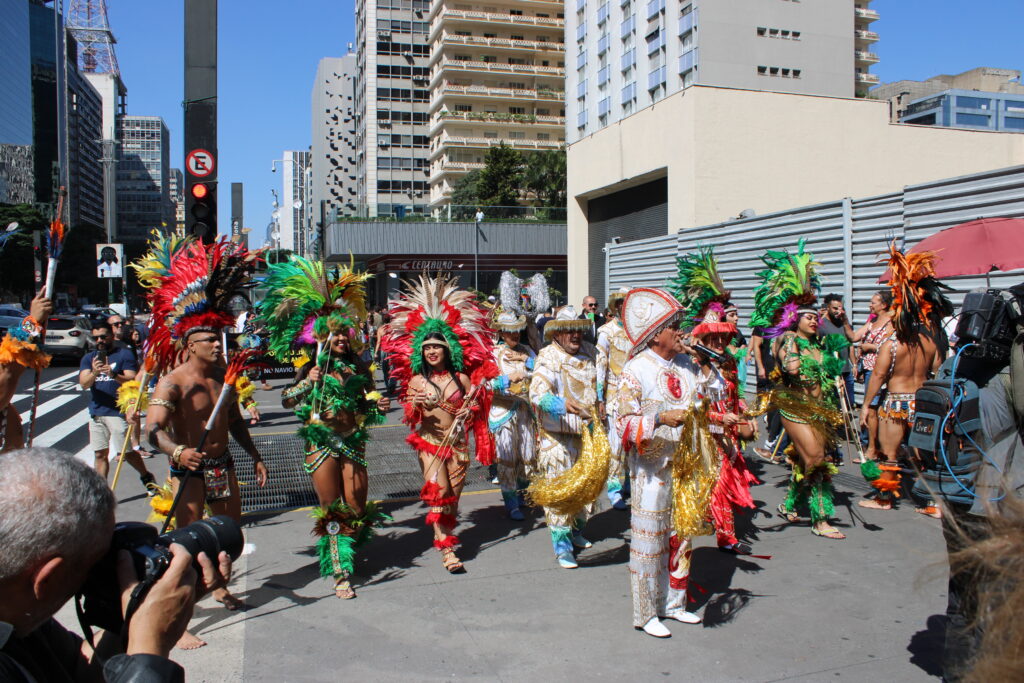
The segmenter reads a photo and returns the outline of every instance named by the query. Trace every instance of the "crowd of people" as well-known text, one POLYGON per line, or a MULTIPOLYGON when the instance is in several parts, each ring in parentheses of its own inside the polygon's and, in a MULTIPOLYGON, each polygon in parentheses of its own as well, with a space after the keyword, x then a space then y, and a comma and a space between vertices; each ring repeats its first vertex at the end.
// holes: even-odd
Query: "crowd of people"
MULTIPOLYGON (((46 454, 93 490, 106 474, 108 450, 135 423, 147 446, 169 457, 173 504, 167 515, 180 529, 210 513, 241 519, 239 485, 227 443, 233 439, 253 462, 259 487, 270 477, 242 415, 248 364, 257 353, 298 368, 280 399, 298 418, 304 466, 320 503, 313 516, 319 569, 341 600, 353 599, 355 556, 390 517, 368 497, 370 427, 384 421, 392 401, 377 389, 372 360, 379 359, 387 393, 396 397, 424 478, 420 494, 442 567, 453 575, 468 571, 458 554, 459 505, 470 461, 494 467, 508 519, 521 522, 525 505, 541 506, 558 567, 575 570, 578 554, 593 546, 584 533, 601 495, 612 509, 630 511, 629 569, 634 628, 659 639, 673 634, 663 620, 700 623, 688 600, 692 538, 713 533, 720 551, 752 557, 754 548, 736 532, 735 512, 756 507, 750 489, 759 483, 743 457, 748 443, 765 460, 790 467, 789 488, 777 512, 786 523, 808 522, 815 537, 838 542, 832 477, 843 464, 841 442, 865 443, 855 460, 875 491, 860 506, 890 511, 907 488, 901 478, 917 466, 904 442, 915 417, 915 393, 946 357, 949 344, 942 322, 954 313, 926 259, 889 248, 890 286, 871 297, 871 317, 855 330, 838 295, 819 298, 818 264, 800 241, 794 249, 768 251, 755 290, 749 343, 739 330, 740 315, 710 247, 681 257, 676 276, 661 287, 637 287, 611 293, 602 315, 593 296, 574 306, 552 307, 542 275, 525 282, 504 272, 499 296, 484 302, 446 275, 419 275, 384 309, 368 309, 364 284, 369 274, 295 257, 266 267, 267 294, 241 329, 259 329, 259 350, 240 346, 230 357, 223 332, 240 326, 229 299, 250 284, 260 254, 226 241, 206 245, 172 236, 159 238, 137 268, 154 315, 139 355, 112 343, 119 320, 94 325, 95 352, 83 359, 80 383, 92 391, 90 431, 98 475, 86 475, 61 454, 46 454), (756 371, 757 397, 744 398, 747 364, 756 371), (853 383, 859 379, 866 386, 858 412, 853 383), (135 381, 129 402, 116 390, 135 381)), ((39 320, 49 302, 39 297, 24 325, 4 341, 0 362, 2 428, 0 494, 0 539, 4 546, 23 541, 5 513, 31 492, 30 450, 23 450, 18 417, 9 404, 20 370, 46 363, 38 347, 39 320)), ((162 666, 172 642, 186 649, 204 644, 185 629, 193 600, 208 590, 230 610, 240 605, 225 586, 230 562, 202 557, 199 583, 181 560, 160 581, 198 586, 175 610, 161 603, 174 628, 150 638, 141 618, 134 666, 162 666)), ((48 665, 30 657, 38 635, 68 591, 21 615, 0 607, 0 671, 20 670, 27 681, 48 665)), ((0 565, 0 588, 31 586, 51 562, 66 563, 75 555, 55 541, 0 565)), ((112 520, 112 502, 98 492, 96 547, 76 558, 92 563, 112 520)), ((137 449, 126 449, 145 486, 156 487, 137 449)), ((938 515, 941 501, 929 500, 921 510, 938 515)))

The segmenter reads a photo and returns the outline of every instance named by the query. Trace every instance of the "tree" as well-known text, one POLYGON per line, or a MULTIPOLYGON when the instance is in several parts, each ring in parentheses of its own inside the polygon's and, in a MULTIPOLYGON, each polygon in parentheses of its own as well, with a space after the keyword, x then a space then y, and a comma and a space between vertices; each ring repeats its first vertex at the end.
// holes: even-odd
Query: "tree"
POLYGON ((526 156, 523 174, 523 187, 535 196, 540 206, 549 207, 564 207, 566 203, 566 152, 562 150, 545 150, 532 153, 526 156))
MULTIPOLYGON (((514 207, 519 205, 519 192, 521 185, 523 162, 522 154, 501 142, 489 149, 485 158, 485 167, 481 170, 477 185, 477 190, 481 205, 495 207, 514 207)), ((502 209, 489 212, 498 216, 512 213, 514 209, 502 209)))
POLYGON ((451 197, 451 219, 472 220, 476 211, 476 207, 481 204, 478 188, 479 179, 481 174, 479 170, 472 170, 461 178, 453 185, 451 197))

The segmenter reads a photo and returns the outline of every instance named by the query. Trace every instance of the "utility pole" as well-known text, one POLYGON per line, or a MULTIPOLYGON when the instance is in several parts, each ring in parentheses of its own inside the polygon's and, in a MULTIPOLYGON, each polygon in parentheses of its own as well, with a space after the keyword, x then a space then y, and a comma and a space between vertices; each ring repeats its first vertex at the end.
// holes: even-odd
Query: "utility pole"
POLYGON ((186 209, 185 216, 187 234, 196 236, 209 244, 217 238, 217 68, 217 0, 184 0, 184 146, 186 155, 184 168, 186 209))

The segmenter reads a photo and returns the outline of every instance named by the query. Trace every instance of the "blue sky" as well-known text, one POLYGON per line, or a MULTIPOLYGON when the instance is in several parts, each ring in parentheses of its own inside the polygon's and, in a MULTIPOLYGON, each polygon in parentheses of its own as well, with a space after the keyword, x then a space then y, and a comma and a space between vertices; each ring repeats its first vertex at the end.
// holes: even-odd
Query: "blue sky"
MULTIPOLYGON (((224 189, 219 193, 220 227, 229 225, 230 182, 245 183, 245 225, 253 229, 252 244, 259 245, 271 216, 272 190, 281 187, 280 173, 271 174, 271 161, 287 149, 306 149, 310 142, 310 96, 317 63, 323 56, 341 56, 354 38, 354 3, 350 0, 220 0, 219 9, 219 181, 224 189)), ((1024 0, 876 0, 872 4, 882 18, 872 26, 882 37, 874 49, 882 61, 872 69, 885 82, 903 79, 918 80, 941 73, 957 73, 978 66, 1024 69, 1024 48, 1019 37, 1024 20, 1024 0)), ((118 42, 117 51, 122 76, 128 88, 128 110, 131 114, 163 116, 172 133, 172 166, 183 167, 182 130, 183 0, 107 0, 110 23, 118 42)))

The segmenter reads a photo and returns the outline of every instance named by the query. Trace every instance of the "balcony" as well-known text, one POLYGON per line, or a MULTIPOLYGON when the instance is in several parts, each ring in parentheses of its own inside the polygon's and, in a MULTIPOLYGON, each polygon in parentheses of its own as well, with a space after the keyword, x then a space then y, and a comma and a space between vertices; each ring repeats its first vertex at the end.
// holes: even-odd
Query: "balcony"
POLYGON ((432 168, 429 178, 430 185, 438 182, 446 175, 457 174, 461 175, 473 170, 480 170, 484 168, 485 164, 481 162, 458 162, 443 160, 432 168))
POLYGON ((679 36, 683 36, 694 28, 696 17, 696 11, 691 11, 681 16, 679 22, 679 36))
POLYGON ((610 37, 608 34, 604 34, 599 38, 598 45, 598 56, 605 54, 608 50, 610 46, 610 37))
POLYGON ((855 73, 855 82, 859 84, 872 85, 880 83, 880 79, 879 75, 870 73, 855 73))
POLYGON ((648 90, 652 90, 665 83, 666 81, 666 68, 663 66, 650 72, 648 78, 648 90))
POLYGON ((494 87, 475 85, 468 86, 446 83, 434 89, 436 96, 431 100, 430 113, 440 108, 442 99, 452 96, 484 99, 529 101, 552 102, 565 102, 565 92, 560 90, 546 89, 518 89, 494 87))
POLYGON ((858 21, 871 22, 879 20, 880 16, 878 12, 875 10, 864 8, 854 8, 855 17, 858 21))
POLYGON ((476 25, 534 26, 540 28, 552 28, 560 32, 564 30, 564 19, 548 17, 541 17, 493 13, 478 11, 444 9, 433 16, 428 42, 433 42, 438 32, 443 28, 456 23, 467 23, 476 25))
POLYGON ((443 136, 437 140, 437 146, 429 156, 433 160, 445 153, 452 148, 481 149, 485 150, 503 143, 507 146, 519 150, 533 151, 538 150, 558 150, 565 144, 557 140, 500 139, 496 138, 449 136, 443 136))
MULTIPOLYGON (((540 11, 554 15, 555 12, 564 11, 564 4, 563 0, 517 0, 516 5, 521 5, 526 9, 540 11)), ((437 2, 432 2, 430 8, 428 18, 432 21, 443 12, 450 11, 451 0, 446 4, 445 0, 437 2)))
POLYGON ((649 20, 653 18, 661 11, 665 8, 665 0, 649 0, 647 7, 647 19, 649 20))
POLYGON ((556 53, 564 53, 564 43, 556 42, 520 40, 500 37, 492 38, 486 38, 478 36, 463 36, 445 32, 433 44, 433 62, 441 55, 441 49, 445 46, 457 45, 474 46, 520 51, 526 51, 533 52, 540 51, 556 53))
POLYGON ((877 32, 859 29, 855 30, 855 39, 860 42, 872 43, 879 41, 879 35, 877 32))
POLYGON ((515 114, 496 112, 474 112, 440 111, 431 122, 430 135, 435 135, 437 131, 449 123, 485 123, 489 125, 526 126, 533 128, 542 128, 563 129, 566 121, 565 117, 528 114, 515 114))
POLYGON ((564 79, 564 69, 560 67, 550 67, 531 65, 507 64, 492 62, 453 60, 445 57, 435 64, 430 83, 431 88, 435 87, 441 80, 444 72, 466 73, 480 73, 503 74, 558 79, 564 79))
POLYGON ((879 56, 875 53, 867 51, 859 51, 855 51, 855 62, 863 64, 873 64, 879 62, 879 56))

